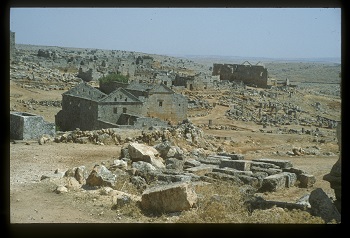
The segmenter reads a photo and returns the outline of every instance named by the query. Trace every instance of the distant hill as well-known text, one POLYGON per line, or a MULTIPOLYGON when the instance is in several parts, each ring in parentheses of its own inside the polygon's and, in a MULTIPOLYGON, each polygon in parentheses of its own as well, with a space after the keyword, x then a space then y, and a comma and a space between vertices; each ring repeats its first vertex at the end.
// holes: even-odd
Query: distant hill
POLYGON ((279 58, 257 57, 253 57, 235 56, 231 56, 209 55, 189 55, 171 54, 171 56, 176 57, 191 59, 192 60, 205 63, 206 62, 214 61, 220 63, 243 63, 244 61, 248 61, 252 63, 252 64, 256 63, 260 61, 269 62, 291 62, 314 63, 336 63, 340 64, 341 62, 341 58, 335 57, 312 58, 279 58))

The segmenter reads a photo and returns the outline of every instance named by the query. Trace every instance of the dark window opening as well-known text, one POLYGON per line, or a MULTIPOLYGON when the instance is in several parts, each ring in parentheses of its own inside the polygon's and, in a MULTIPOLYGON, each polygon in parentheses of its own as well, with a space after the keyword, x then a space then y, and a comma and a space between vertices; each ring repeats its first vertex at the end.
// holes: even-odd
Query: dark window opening
POLYGON ((125 102, 127 102, 127 98, 125 98, 125 102))
POLYGON ((117 107, 115 107, 114 109, 113 107, 113 111, 116 115, 117 114, 117 110, 118 112, 117 107))
POLYGON ((163 105, 163 101, 159 101, 159 107, 162 107, 163 105))
POLYGON ((126 113, 127 112, 127 108, 123 108, 123 113, 126 113))

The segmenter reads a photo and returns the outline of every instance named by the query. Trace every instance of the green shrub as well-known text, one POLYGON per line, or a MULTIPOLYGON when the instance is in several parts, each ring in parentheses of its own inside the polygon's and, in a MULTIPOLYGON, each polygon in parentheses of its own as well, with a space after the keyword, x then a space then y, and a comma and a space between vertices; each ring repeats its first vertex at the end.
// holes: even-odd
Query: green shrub
POLYGON ((113 74, 109 74, 103 77, 99 78, 99 81, 102 83, 115 82, 128 83, 129 79, 128 77, 120 74, 112 73, 113 74))

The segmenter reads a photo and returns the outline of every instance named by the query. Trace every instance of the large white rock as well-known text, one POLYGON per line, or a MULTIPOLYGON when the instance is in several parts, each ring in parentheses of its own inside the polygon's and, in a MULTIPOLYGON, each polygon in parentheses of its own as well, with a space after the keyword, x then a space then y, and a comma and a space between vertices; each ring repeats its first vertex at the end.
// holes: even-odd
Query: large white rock
POLYGON ((128 149, 129 155, 130 157, 133 162, 142 161, 146 162, 151 164, 157 168, 165 168, 165 166, 161 157, 159 157, 159 152, 153 147, 142 144, 136 143, 131 143, 128 145, 128 149))
POLYGON ((142 209, 152 213, 175 212, 186 210, 188 210, 196 204, 197 200, 197 195, 191 185, 183 182, 177 183, 170 183, 172 184, 158 186, 146 189, 142 195, 140 204, 142 209))

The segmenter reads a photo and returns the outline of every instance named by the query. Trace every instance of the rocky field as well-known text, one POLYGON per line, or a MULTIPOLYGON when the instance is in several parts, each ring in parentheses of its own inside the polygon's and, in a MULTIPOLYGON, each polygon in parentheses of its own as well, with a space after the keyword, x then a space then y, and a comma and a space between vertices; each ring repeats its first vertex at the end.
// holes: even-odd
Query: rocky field
MULTIPOLYGON (((265 89, 242 87, 236 84, 220 85, 201 91, 190 91, 183 89, 173 89, 187 95, 189 104, 188 120, 165 129, 155 128, 148 130, 105 129, 94 131, 57 131, 56 137, 43 137, 39 140, 9 140, 10 198, 9 218, 11 223, 252 223, 340 223, 340 215, 337 210, 326 213, 315 208, 320 197, 326 196, 323 201, 335 202, 335 192, 323 177, 330 172, 340 155, 336 132, 337 123, 341 117, 340 84, 326 84, 340 82, 335 64, 323 65, 308 63, 289 64, 274 62, 275 68, 271 68, 275 78, 285 79, 285 72, 298 72, 299 86, 265 89), (324 70, 328 67, 331 71, 326 76, 324 70), (332 77, 325 83, 324 77, 332 77), (271 180, 265 178, 272 176, 271 180)), ((61 94, 79 82, 78 69, 87 56, 93 59, 90 64, 101 65, 101 61, 107 60, 111 66, 114 58, 126 58, 131 52, 117 51, 102 51, 89 49, 51 48, 52 54, 38 56, 38 51, 48 47, 19 45, 10 66, 10 110, 41 115, 47 122, 54 122, 55 115, 61 108, 61 94)), ((210 74, 208 65, 174 57, 154 56, 153 70, 164 68, 183 73, 203 72, 210 74)), ((89 84, 97 86, 97 80, 92 80, 89 84)))

